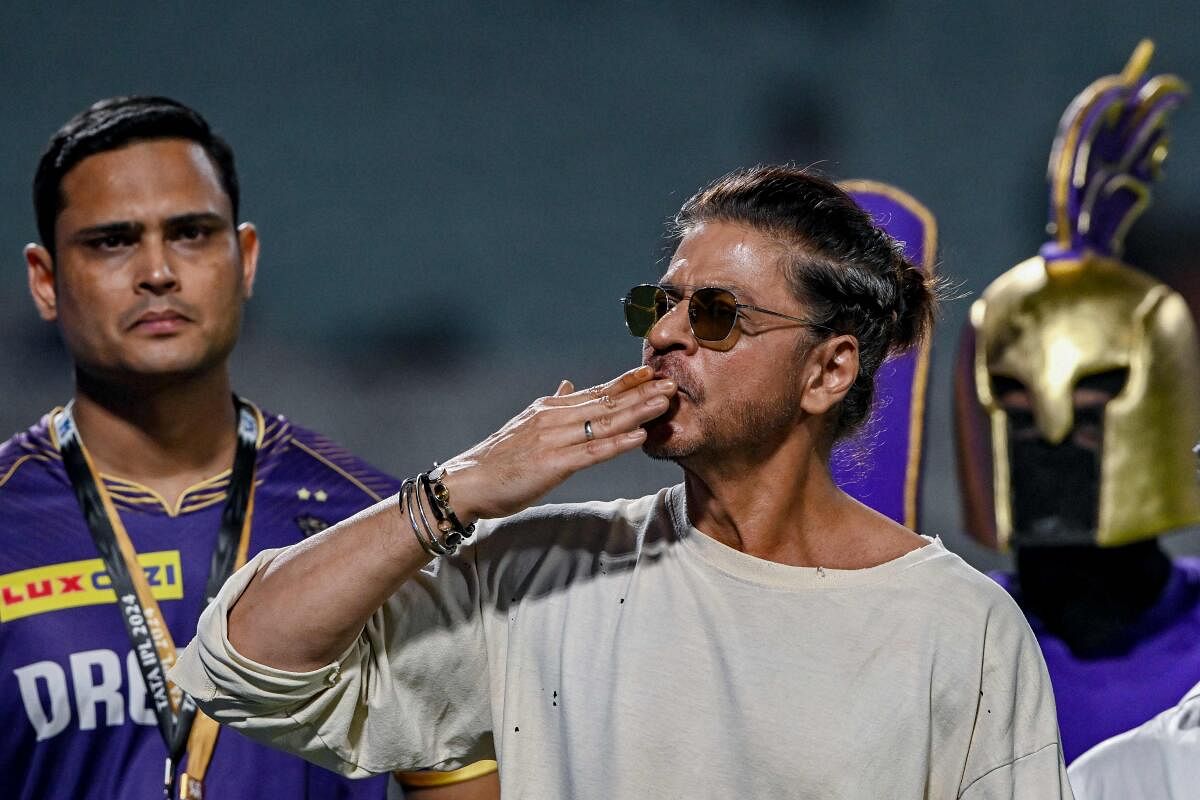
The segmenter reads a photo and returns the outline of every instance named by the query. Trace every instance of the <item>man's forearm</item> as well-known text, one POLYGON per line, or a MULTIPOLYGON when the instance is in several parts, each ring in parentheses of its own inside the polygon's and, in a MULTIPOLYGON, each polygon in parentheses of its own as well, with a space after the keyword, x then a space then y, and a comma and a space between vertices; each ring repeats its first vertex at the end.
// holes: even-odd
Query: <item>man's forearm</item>
POLYGON ((279 555, 255 576, 229 612, 228 637, 231 645, 246 658, 279 669, 299 672, 317 669, 337 659, 358 635, 369 618, 400 586, 430 560, 430 556, 423 550, 393 496, 279 555))
MULTIPOLYGON (((310 671, 328 665, 343 654, 375 611, 431 558, 417 537, 410 516, 391 498, 280 554, 254 577, 228 614, 228 641, 242 656, 268 666, 294 672, 310 671)), ((672 380, 653 380, 652 370, 642 366, 593 389, 578 391, 565 380, 553 396, 540 398, 481 443, 444 463, 442 480, 460 524, 469 525, 479 518, 496 518, 518 512, 577 471, 640 446, 646 437, 641 425, 666 411, 676 387, 672 380)), ((415 502, 425 504, 418 491, 415 502)))

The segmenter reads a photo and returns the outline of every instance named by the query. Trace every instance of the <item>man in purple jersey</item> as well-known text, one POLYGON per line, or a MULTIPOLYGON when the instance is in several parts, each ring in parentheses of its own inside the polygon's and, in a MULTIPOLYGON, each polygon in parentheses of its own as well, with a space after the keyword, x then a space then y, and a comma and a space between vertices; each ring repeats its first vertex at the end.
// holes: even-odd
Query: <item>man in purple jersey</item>
POLYGON ((1200 345, 1185 299, 1160 281, 1120 260, 1123 235, 1144 207, 1166 151, 1166 120, 1187 89, 1174 75, 1145 76, 1152 48, 1143 42, 1122 74, 1098 79, 1073 102, 1061 121, 1050 164, 1051 238, 1037 255, 996 278, 973 307, 956 385, 960 462, 969 531, 980 541, 1015 553, 1016 573, 996 576, 1024 610, 1041 646, 1054 688, 1065 756, 1069 762, 1100 741, 1141 724, 1175 704, 1200 678, 1200 561, 1168 558, 1157 537, 1200 522, 1200 495, 1191 447, 1200 434, 1200 345))
POLYGON ((397 491, 397 482, 325 439, 233 396, 227 365, 255 276, 260 241, 251 223, 237 224, 238 186, 231 150, 195 111, 164 97, 129 97, 100 101, 71 120, 52 139, 34 178, 34 199, 41 242, 25 248, 31 294, 42 318, 57 324, 75 367, 75 397, 0 447, 0 715, 0 796, 7 798, 67 797, 141 800, 163 796, 165 784, 180 797, 384 798, 384 778, 350 781, 226 731, 194 711, 190 699, 161 679, 174 657, 172 643, 191 640, 199 613, 226 573, 252 552, 294 543, 397 491))

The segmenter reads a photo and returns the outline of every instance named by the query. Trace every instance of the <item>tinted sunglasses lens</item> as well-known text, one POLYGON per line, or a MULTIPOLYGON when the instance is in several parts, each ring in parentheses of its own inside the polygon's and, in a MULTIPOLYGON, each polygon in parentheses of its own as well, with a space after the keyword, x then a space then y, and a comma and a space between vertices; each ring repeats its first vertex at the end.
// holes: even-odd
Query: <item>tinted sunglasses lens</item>
POLYGON ((624 304, 626 324, 631 334, 638 337, 645 337, 661 316, 665 314, 667 305, 665 292, 656 285, 637 285, 628 291, 624 304))
POLYGON ((691 297, 688 310, 692 331, 698 340, 714 342, 722 341, 728 337, 736 324, 738 311, 735 296, 727 290, 716 288, 703 288, 696 291, 691 297))

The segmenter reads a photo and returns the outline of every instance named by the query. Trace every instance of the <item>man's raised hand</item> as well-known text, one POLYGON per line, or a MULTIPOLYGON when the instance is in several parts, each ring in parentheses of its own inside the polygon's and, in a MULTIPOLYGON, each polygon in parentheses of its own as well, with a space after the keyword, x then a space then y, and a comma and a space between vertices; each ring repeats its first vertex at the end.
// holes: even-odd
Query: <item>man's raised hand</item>
POLYGON ((555 394, 538 399, 485 440, 446 462, 444 481, 450 491, 454 510, 464 525, 477 519, 505 516, 524 509, 576 472, 640 446, 647 434, 640 426, 664 413, 677 386, 669 379, 654 380, 652 368, 644 366, 628 371, 610 382, 577 392, 570 381, 563 380, 555 394))

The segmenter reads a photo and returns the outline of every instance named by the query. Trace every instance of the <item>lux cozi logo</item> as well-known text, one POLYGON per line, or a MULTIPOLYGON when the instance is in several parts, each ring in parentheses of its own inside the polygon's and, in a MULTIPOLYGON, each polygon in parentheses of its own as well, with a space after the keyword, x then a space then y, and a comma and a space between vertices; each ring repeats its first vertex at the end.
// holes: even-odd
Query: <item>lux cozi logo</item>
MULTIPOLYGON (((111 580, 101 558, 49 565, 0 575, 0 622, 6 622, 28 616, 75 607, 117 602, 116 594, 111 587, 111 580)), ((179 550, 139 553, 138 560, 145 573, 155 599, 180 599, 183 595, 182 576, 179 550)))

